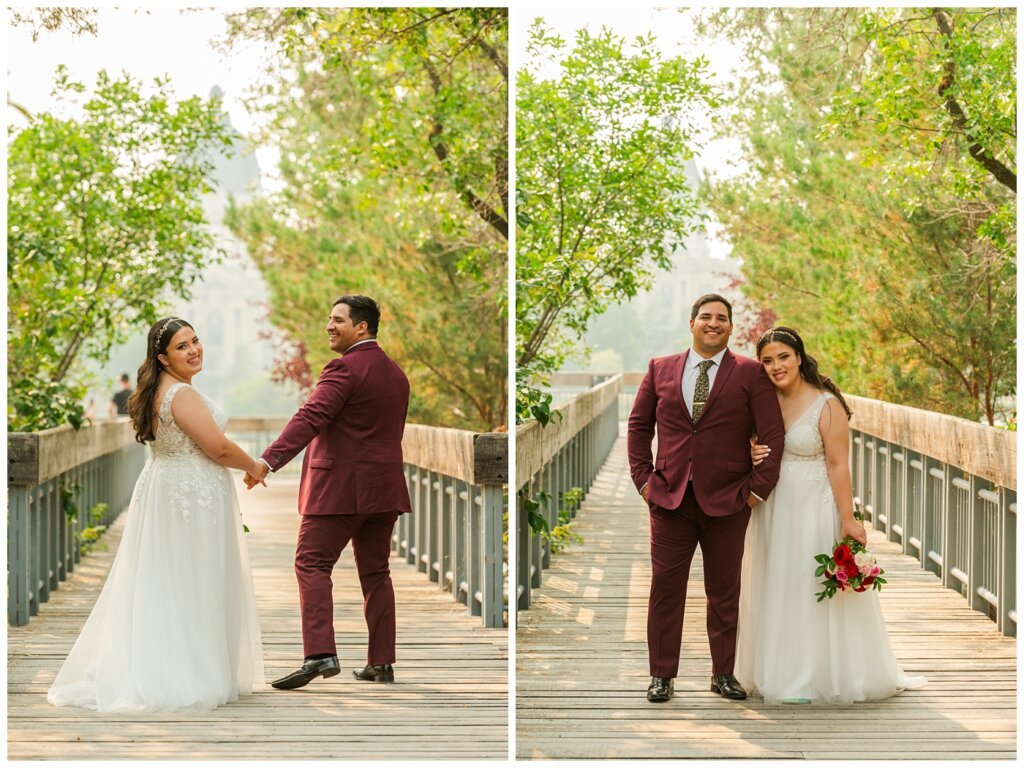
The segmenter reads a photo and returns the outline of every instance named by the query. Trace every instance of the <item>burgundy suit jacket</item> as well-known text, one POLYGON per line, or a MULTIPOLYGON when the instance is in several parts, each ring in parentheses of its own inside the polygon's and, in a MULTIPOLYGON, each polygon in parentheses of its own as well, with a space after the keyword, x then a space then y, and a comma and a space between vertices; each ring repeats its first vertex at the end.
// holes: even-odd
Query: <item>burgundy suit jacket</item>
POLYGON ((640 385, 628 422, 627 447, 631 476, 638 490, 648 483, 648 503, 670 510, 679 508, 690 480, 702 511, 709 516, 723 516, 742 511, 751 492, 765 500, 778 482, 785 429, 774 386, 758 361, 726 351, 699 421, 695 424, 684 402, 681 381, 688 352, 650 360, 648 372, 640 385), (755 432, 759 443, 768 445, 773 451, 756 469, 752 464, 749 439, 755 432), (652 458, 652 442, 657 428, 657 459, 652 458))
POLYGON ((402 369, 386 355, 376 342, 366 342, 353 347, 342 356, 331 361, 324 368, 312 394, 288 423, 278 438, 261 455, 274 472, 308 446, 303 461, 298 501, 299 513, 305 515, 397 513, 411 512, 410 500, 403 468, 402 440, 409 399, 409 383, 402 369))

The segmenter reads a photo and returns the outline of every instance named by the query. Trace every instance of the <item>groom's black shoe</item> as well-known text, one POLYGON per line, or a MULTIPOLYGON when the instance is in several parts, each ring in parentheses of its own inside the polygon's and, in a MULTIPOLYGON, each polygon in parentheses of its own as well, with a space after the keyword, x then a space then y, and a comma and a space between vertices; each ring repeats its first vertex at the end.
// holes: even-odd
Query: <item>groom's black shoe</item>
POLYGON ((324 658, 306 660, 300 669, 271 683, 273 688, 288 690, 295 689, 305 686, 314 679, 321 676, 325 678, 331 677, 340 673, 340 666, 337 656, 331 656, 324 658))
POLYGON ((726 698, 734 700, 745 700, 747 697, 747 693, 733 675, 712 675, 710 690, 719 694, 726 698))
POLYGON ((673 694, 674 688, 674 679, 665 677, 653 677, 647 692, 647 698, 649 702, 656 703, 666 702, 670 700, 673 694))
POLYGON ((353 676, 357 679, 365 681, 370 681, 382 683, 394 683, 394 670, 391 664, 384 665, 367 665, 363 670, 352 670, 353 676))

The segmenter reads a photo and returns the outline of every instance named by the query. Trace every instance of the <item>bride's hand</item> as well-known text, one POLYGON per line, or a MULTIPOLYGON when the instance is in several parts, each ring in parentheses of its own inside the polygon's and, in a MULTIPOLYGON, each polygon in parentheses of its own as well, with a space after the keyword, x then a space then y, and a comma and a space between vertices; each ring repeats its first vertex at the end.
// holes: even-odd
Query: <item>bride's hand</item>
POLYGON ((863 545, 867 545, 867 538, 866 531, 862 523, 855 519, 851 519, 843 520, 840 533, 840 540, 847 537, 852 538, 863 545))
POLYGON ((752 438, 751 443, 751 456, 754 467, 758 466, 771 452, 770 446, 756 444, 752 438))

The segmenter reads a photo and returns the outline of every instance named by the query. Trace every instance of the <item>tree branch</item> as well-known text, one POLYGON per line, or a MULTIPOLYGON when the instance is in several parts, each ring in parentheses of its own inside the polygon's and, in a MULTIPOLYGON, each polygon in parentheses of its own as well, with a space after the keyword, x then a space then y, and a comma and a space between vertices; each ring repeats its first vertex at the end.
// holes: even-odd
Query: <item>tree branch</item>
MULTIPOLYGON (((972 158, 983 167, 1000 183, 1016 193, 1016 173, 999 161, 970 134, 966 115, 951 91, 955 76, 955 64, 947 46, 948 58, 944 66, 946 73, 938 88, 938 94, 943 100, 944 107, 956 126, 967 138, 970 143, 968 151, 972 158)), ((940 32, 948 41, 952 41, 953 31, 952 18, 943 10, 935 7, 932 12, 940 32)))

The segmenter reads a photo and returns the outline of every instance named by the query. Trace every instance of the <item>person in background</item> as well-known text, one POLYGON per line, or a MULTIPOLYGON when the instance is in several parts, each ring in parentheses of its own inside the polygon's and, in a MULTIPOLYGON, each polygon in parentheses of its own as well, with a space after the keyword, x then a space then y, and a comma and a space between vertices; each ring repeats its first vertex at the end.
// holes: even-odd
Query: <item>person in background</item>
POLYGON ((108 406, 108 416, 112 419, 116 416, 126 416, 129 414, 128 407, 128 402, 133 392, 128 373, 121 373, 120 380, 121 389, 114 393, 108 406))

